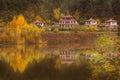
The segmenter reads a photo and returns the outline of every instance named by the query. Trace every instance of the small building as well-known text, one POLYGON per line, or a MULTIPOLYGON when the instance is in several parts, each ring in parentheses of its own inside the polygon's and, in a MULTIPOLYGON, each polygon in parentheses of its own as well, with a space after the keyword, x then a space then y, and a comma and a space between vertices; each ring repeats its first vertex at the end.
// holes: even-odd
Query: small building
POLYGON ((110 19, 110 20, 105 21, 105 27, 110 30, 117 30, 118 26, 117 20, 110 19))
POLYGON ((33 24, 38 25, 36 26, 43 27, 44 25, 44 23, 38 20, 34 20, 36 21, 33 21, 33 24))
POLYGON ((88 20, 86 20, 85 25, 90 26, 97 26, 98 24, 97 20, 91 18, 88 20))
POLYGON ((68 15, 69 16, 65 16, 59 21, 58 25, 59 23, 59 28, 62 29, 72 29, 74 25, 78 25, 78 23, 72 16, 68 15))

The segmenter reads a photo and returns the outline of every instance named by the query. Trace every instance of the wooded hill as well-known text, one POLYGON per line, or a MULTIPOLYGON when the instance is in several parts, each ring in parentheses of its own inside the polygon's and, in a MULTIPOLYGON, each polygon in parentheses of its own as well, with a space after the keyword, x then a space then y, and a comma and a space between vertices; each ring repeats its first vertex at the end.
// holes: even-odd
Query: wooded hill
POLYGON ((53 11, 56 8, 60 8, 61 12, 61 13, 68 14, 68 13, 72 15, 76 14, 80 16, 77 16, 79 22, 82 19, 87 19, 92 17, 93 18, 99 18, 103 20, 103 21, 107 19, 112 18, 119 20, 120 20, 120 0, 0 0, 0 19, 3 19, 5 21, 10 21, 12 18, 14 16, 21 13, 26 17, 28 21, 30 21, 36 16, 40 16, 45 20, 55 21, 53 11))

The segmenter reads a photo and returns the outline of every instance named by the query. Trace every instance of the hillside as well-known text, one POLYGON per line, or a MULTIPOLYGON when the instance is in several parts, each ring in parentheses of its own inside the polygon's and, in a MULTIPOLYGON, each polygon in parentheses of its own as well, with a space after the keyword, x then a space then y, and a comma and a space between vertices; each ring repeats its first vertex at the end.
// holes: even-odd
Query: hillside
POLYGON ((35 16, 40 16, 45 20, 47 21, 48 20, 52 22, 53 21, 55 21, 53 11, 56 8, 60 8, 62 13, 64 14, 68 14, 68 13, 76 17, 77 17, 78 22, 79 22, 84 19, 92 17, 95 18, 99 18, 103 20, 105 20, 109 18, 113 18, 119 20, 120 20, 120 4, 120 0, 0 0, 0 19, 2 19, 7 22, 11 20, 13 16, 14 16, 21 13, 26 17, 28 21, 32 21, 32 18, 33 20, 35 16))

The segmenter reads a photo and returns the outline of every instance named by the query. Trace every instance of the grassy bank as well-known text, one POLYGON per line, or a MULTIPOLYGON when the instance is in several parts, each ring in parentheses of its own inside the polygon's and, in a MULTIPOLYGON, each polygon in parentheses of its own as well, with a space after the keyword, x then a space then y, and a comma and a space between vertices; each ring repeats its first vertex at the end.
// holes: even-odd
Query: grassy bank
POLYGON ((56 44, 65 43, 63 44, 68 43, 84 43, 82 44, 87 43, 93 43, 94 41, 95 39, 96 41, 97 35, 93 33, 71 33, 73 32, 69 33, 60 33, 62 32, 58 33, 54 33, 50 32, 51 33, 44 33, 42 34, 42 38, 43 40, 48 42, 48 44, 56 44))

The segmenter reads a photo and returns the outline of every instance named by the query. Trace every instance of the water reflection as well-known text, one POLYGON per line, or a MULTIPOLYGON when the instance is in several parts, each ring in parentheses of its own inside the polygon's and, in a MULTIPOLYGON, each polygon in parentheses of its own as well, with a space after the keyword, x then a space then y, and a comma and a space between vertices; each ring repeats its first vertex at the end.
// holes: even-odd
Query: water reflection
POLYGON ((28 46, 24 46, 18 45, 16 46, 10 46, 0 47, 0 80, 37 80, 41 79, 42 80, 74 80, 72 79, 79 80, 87 80, 91 75, 91 69, 89 69, 89 67, 87 59, 85 59, 86 55, 87 54, 82 54, 86 51, 87 52, 86 53, 90 51, 87 51, 84 49, 83 50, 74 48, 54 48, 50 49, 50 46, 34 46, 36 45, 28 46))
POLYGON ((64 51, 60 51, 59 57, 61 61, 61 63, 66 64, 64 63, 69 64, 74 63, 76 59, 77 59, 79 54, 76 54, 75 52, 68 50, 62 50, 64 51))
MULTIPOLYGON (((93 72, 93 67, 96 67, 97 70, 98 66, 99 65, 92 65, 89 58, 92 58, 91 54, 97 53, 96 50, 92 49, 89 48, 89 46, 87 50, 85 46, 84 47, 80 47, 77 43, 77 45, 75 44, 70 46, 70 44, 65 46, 64 45, 56 46, 57 45, 47 46, 43 46, 39 45, 39 46, 34 45, 28 46, 23 46, 19 45, 15 46, 1 46, 0 49, 0 80, 91 80, 96 80, 96 78, 94 79, 93 72)), ((94 59, 98 59, 101 63, 101 57, 100 59, 97 57, 106 56, 104 55, 103 55, 96 57, 93 56, 93 61, 94 63, 94 59)), ((118 80, 116 79, 111 78, 116 75, 116 74, 108 78, 111 80, 118 80)), ((104 76, 100 79, 98 80, 105 80, 104 78, 108 76, 105 75, 105 77, 104 76)), ((109 73, 107 73, 111 75, 112 73, 113 72, 109 73)), ((102 72, 104 71, 105 73, 104 69, 102 72)), ((100 74, 102 74, 101 72, 100 74)))
POLYGON ((38 46, 40 47, 36 46, 38 47, 34 46, 29 46, 26 48, 25 46, 17 45, 18 46, 13 46, 1 47, 0 50, 0 60, 4 60, 6 62, 10 64, 10 66, 15 70, 13 71, 17 71, 17 70, 21 72, 23 72, 25 70, 29 63, 31 63, 33 60, 40 61, 44 58, 45 55, 44 54, 40 54, 40 48, 42 47, 38 46))
POLYGON ((61 50, 57 49, 49 49, 48 51, 48 47, 37 46, 33 45, 35 46, 31 45, 33 46, 26 46, 18 45, 16 46, 8 46, 0 47, 0 60, 3 61, 7 62, 13 69, 16 73, 16 71, 25 72, 23 71, 27 68, 28 64, 32 63, 34 60, 38 62, 42 61, 44 59, 49 57, 51 58, 55 58, 55 57, 57 58, 56 63, 56 64, 60 63, 58 64, 71 64, 76 62, 79 57, 80 54, 88 52, 86 53, 90 53, 83 49, 83 50, 66 49, 59 49, 61 50))

